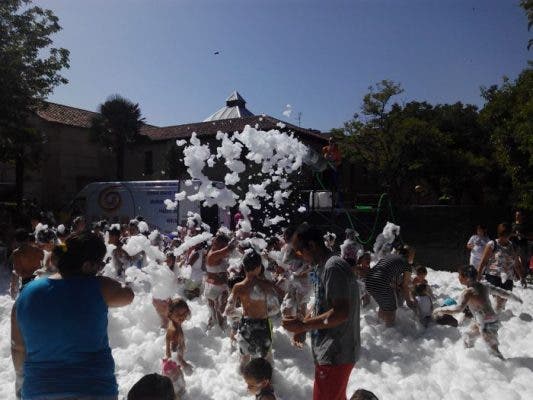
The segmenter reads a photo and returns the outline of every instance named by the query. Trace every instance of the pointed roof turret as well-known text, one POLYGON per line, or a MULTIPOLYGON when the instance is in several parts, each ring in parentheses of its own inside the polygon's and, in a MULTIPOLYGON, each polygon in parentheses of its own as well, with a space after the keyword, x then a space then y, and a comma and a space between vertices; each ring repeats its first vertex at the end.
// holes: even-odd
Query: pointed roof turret
POLYGON ((226 100, 226 106, 220 109, 203 121, 206 122, 219 120, 226 119, 237 118, 241 118, 249 116, 253 116, 254 114, 246 108, 246 102, 242 96, 235 90, 234 90, 226 100))

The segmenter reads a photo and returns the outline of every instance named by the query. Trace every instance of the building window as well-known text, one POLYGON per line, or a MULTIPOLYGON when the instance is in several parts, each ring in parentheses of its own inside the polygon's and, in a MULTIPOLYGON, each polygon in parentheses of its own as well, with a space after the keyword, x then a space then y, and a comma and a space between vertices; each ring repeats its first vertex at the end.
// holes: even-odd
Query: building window
POLYGON ((144 166, 144 175, 152 175, 153 173, 153 152, 151 151, 146 151, 145 153, 144 166))

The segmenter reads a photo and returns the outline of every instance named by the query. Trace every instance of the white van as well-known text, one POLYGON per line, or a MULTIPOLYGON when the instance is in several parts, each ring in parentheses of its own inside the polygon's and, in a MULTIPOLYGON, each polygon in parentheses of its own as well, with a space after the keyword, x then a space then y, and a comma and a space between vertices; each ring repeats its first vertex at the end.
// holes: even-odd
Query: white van
POLYGON ((207 208, 201 206, 198 201, 192 202, 186 199, 178 202, 177 210, 168 210, 163 202, 167 199, 174 200, 175 194, 184 190, 189 194, 195 194, 198 183, 193 181, 193 185, 185 186, 184 181, 172 180, 164 181, 137 181, 115 182, 96 182, 88 184, 79 192, 73 201, 71 206, 73 213, 84 215, 89 223, 106 218, 110 222, 126 223, 137 215, 143 216, 152 229, 156 229, 164 233, 169 233, 176 230, 177 225, 186 219, 189 211, 199 213, 204 221, 212 227, 215 228, 221 225, 229 226, 230 220, 230 214, 229 210, 219 208, 215 206, 207 208))

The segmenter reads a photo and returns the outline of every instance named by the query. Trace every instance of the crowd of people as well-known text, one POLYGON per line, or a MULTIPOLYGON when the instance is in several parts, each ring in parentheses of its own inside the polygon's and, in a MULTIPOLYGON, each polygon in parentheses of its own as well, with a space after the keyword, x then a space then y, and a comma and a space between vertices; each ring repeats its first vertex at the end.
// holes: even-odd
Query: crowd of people
MULTIPOLYGON (((427 278, 427 268, 415 264, 415 250, 401 241, 399 226, 388 223, 377 239, 372 252, 364 250, 356 231, 347 229, 343 243, 337 244, 335 235, 305 223, 268 236, 237 227, 235 232, 223 227, 216 230, 204 223, 198 214, 191 213, 186 222, 171 234, 161 234, 139 215, 126 224, 109 223, 104 220, 88 224, 83 217, 76 217, 70 226, 50 226, 41 221, 33 220, 31 229, 18 229, 15 236, 16 247, 11 256, 13 270, 10 292, 16 300, 12 313, 12 354, 16 375, 16 397, 24 399, 76 399, 109 400, 118 398, 118 389, 107 331, 108 308, 128 306, 135 298, 128 274, 129 269, 143 269, 152 263, 167 269, 180 288, 179 293, 153 294, 153 306, 160 318, 166 344, 159 373, 145 376, 129 391, 128 400, 180 398, 186 391, 186 377, 195 368, 186 359, 186 338, 182 325, 191 315, 190 301, 197 301, 209 308, 207 329, 228 337, 239 358, 239 370, 248 389, 258 400, 277 399, 272 375, 275 363, 272 351, 272 329, 274 321, 279 321, 296 347, 303 348, 308 337, 315 364, 313 399, 345 400, 349 377, 359 357, 360 346, 360 314, 372 301, 378 305, 378 316, 385 326, 395 325, 396 309, 405 305, 414 311, 414 317, 424 328, 434 323, 456 327, 460 324, 453 315, 463 313, 472 323, 464 338, 465 346, 471 346, 480 335, 495 355, 503 358, 498 347, 499 315, 508 299, 522 301, 512 291, 515 279, 526 285, 528 250, 519 247, 525 237, 519 214, 513 226, 503 223, 498 226, 496 240, 489 240, 485 227, 480 226, 466 245, 471 253, 469 265, 459 267, 459 282, 466 287, 459 299, 446 298, 438 307, 427 278), (492 306, 490 295, 496 298, 496 307, 492 306)), ((351 399, 377 399, 371 392, 359 389, 351 399)))

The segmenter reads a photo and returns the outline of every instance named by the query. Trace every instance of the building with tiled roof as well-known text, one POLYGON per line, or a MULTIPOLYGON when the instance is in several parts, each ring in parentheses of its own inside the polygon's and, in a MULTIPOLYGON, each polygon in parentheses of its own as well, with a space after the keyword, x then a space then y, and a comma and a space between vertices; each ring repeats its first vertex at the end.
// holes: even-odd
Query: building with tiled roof
MULTIPOLYGON (((25 171, 25 198, 36 199, 44 208, 57 209, 68 204, 83 187, 89 183, 97 181, 111 181, 115 179, 115 163, 113 154, 90 141, 90 126, 96 112, 51 102, 48 102, 30 118, 30 124, 42 133, 46 139, 42 145, 40 169, 25 171)), ((326 137, 318 131, 302 128, 267 115, 255 115, 246 108, 246 100, 235 90, 226 100, 226 105, 209 116, 205 121, 162 127, 146 124, 141 130, 141 134, 146 135, 150 140, 127 150, 125 165, 125 180, 138 180, 176 179, 186 172, 178 166, 175 143, 177 139, 187 139, 195 132, 210 143, 214 143, 216 134, 220 131, 230 133, 241 131, 248 125, 261 130, 275 129, 292 132, 304 142, 317 149, 326 144, 326 137)), ((0 176, 0 184, 14 184, 14 172, 12 166, 3 166, 0 176)))

